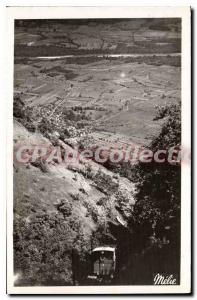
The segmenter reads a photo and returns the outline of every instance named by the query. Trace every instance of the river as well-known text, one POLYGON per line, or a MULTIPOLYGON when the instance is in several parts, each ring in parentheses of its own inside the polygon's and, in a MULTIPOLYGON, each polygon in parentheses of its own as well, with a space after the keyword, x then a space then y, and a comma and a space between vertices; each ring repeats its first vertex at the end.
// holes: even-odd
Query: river
MULTIPOLYGON (((76 55, 72 55, 54 56, 42 56, 32 57, 28 57, 28 59, 34 60, 38 59, 49 60, 53 60, 71 58, 81 58, 86 57, 86 58, 90 57, 107 58, 111 57, 112 58, 125 58, 129 57, 133 58, 140 57, 150 57, 154 56, 161 57, 171 56, 176 57, 181 56, 181 53, 150 53, 146 54, 94 54, 76 55)), ((15 57, 20 59, 25 57, 15 57)))

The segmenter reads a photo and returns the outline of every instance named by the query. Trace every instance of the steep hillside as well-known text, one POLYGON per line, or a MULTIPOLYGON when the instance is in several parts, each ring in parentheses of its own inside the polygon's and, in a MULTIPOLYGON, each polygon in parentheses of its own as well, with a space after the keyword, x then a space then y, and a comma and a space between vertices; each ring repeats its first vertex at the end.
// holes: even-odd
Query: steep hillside
MULTIPOLYGON (((25 164, 14 162, 14 202, 15 224, 14 232, 15 248, 15 272, 20 274, 20 279, 18 284, 28 284, 33 279, 38 278, 33 284, 72 284, 72 251, 75 250, 82 261, 86 255, 90 252, 92 245, 107 244, 116 244, 116 238, 111 235, 108 224, 110 222, 117 224, 120 219, 124 224, 130 215, 132 206, 135 202, 134 197, 135 189, 134 185, 127 179, 113 174, 113 173, 91 161, 81 158, 79 162, 67 166, 63 164, 58 164, 56 160, 44 167, 38 163, 29 162, 25 164)), ((40 134, 28 132, 21 124, 16 121, 14 127, 15 154, 21 145, 29 146, 36 145, 48 146, 52 143, 40 134)), ((81 270, 81 274, 77 274, 83 278, 88 270, 81 270)), ((61 147, 70 147, 60 141, 61 147)))

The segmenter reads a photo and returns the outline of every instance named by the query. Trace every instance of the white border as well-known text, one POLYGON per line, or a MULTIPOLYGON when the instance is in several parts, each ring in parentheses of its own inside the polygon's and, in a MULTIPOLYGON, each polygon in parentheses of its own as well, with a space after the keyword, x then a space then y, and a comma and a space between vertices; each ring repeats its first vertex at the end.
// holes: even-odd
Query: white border
POLYGON ((186 6, 184 7, 152 7, 7 7, 7 64, 8 68, 7 75, 7 104, 8 108, 7 137, 7 290, 8 294, 147 294, 162 293, 166 294, 177 293, 189 293, 191 286, 191 210, 190 202, 191 196, 191 165, 182 164, 182 187, 181 228, 182 232, 181 237, 181 282, 180 286, 97 286, 41 287, 13 287, 13 241, 12 237, 13 227, 13 165, 11 160, 13 148, 13 118, 12 114, 13 92, 13 67, 14 31, 14 19, 18 19, 73 18, 148 18, 177 17, 182 18, 182 143, 186 149, 191 149, 191 90, 190 86, 191 78, 190 71, 191 67, 190 56, 190 49, 191 45, 190 36, 190 8, 186 6))

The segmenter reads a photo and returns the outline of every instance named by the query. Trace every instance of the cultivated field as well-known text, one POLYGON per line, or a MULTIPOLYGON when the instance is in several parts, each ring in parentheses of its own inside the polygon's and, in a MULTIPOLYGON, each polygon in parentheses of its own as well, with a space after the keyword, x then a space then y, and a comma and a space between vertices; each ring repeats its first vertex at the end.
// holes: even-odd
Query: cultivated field
POLYGON ((82 64, 71 63, 67 63, 66 59, 64 60, 48 60, 28 61, 28 63, 17 63, 15 66, 15 94, 21 94, 22 98, 29 107, 47 106, 50 104, 54 104, 60 108, 73 109, 80 107, 85 113, 88 125, 91 126, 91 133, 95 138, 112 139, 118 141, 132 142, 147 145, 160 128, 160 122, 153 121, 156 111, 154 106, 175 103, 180 99, 180 67, 176 67, 167 65, 156 66, 143 63, 129 62, 125 63, 123 58, 112 59, 104 59, 97 62, 82 64))

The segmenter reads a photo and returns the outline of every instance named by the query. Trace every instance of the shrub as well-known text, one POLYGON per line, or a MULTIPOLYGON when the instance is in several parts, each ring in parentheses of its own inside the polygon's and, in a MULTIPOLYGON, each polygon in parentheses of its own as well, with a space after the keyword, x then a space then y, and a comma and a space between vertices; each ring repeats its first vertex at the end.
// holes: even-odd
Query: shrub
POLYGON ((39 168, 43 173, 47 173, 49 171, 48 164, 45 162, 40 158, 38 158, 34 163, 32 160, 31 165, 33 165, 35 167, 39 168))
POLYGON ((13 116, 17 118, 24 118, 25 116, 25 105, 23 101, 22 101, 20 96, 19 95, 15 95, 17 96, 14 96, 13 109, 13 116))
POLYGON ((56 207, 59 212, 62 213, 64 217, 67 217, 71 215, 72 211, 72 202, 67 199, 61 199, 57 205, 56 203, 56 207))
POLYGON ((18 272, 22 275, 17 285, 67 285, 72 284, 72 269, 70 257, 73 240, 73 238, 70 233, 70 229, 63 219, 58 216, 43 213, 38 215, 34 214, 31 218, 30 222, 26 223, 21 217, 16 219, 14 223, 14 262, 15 272, 18 272))

